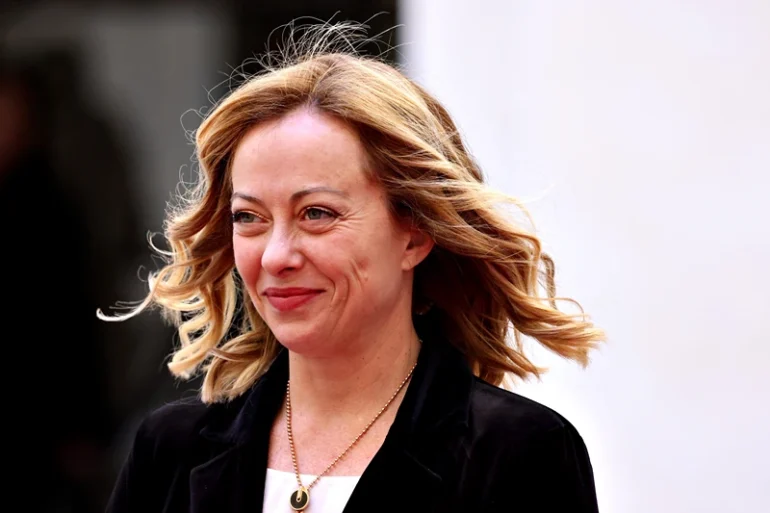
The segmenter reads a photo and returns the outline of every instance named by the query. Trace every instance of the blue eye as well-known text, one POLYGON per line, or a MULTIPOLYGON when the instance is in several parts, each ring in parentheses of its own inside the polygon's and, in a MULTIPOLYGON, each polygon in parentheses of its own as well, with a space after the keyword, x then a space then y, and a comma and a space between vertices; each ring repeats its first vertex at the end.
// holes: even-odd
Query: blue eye
POLYGON ((317 207, 310 207, 305 210, 303 214, 305 218, 312 221, 325 219, 326 218, 333 218, 337 217, 336 214, 328 210, 317 207))
POLYGON ((251 223, 259 221, 259 217, 252 213, 243 211, 239 211, 233 213, 231 217, 233 224, 246 223, 251 223))

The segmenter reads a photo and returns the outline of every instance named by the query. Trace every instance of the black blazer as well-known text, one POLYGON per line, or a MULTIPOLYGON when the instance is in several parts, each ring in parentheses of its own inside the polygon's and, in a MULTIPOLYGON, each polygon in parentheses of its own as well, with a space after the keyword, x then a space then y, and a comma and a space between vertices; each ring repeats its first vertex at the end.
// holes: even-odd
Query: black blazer
MULTIPOLYGON (((362 475, 349 500, 344 512, 518 512, 523 513, 548 512, 590 513, 598 511, 592 467, 582 437, 564 417, 541 404, 491 385, 473 376, 461 355, 444 343, 424 342, 413 377, 384 443, 362 475)), ((206 406, 196 399, 168 404, 149 415, 139 427, 132 449, 116 483, 107 509, 108 513, 261 513, 271 426, 282 405, 288 373, 288 358, 285 349, 264 376, 246 393, 230 403, 206 406)))

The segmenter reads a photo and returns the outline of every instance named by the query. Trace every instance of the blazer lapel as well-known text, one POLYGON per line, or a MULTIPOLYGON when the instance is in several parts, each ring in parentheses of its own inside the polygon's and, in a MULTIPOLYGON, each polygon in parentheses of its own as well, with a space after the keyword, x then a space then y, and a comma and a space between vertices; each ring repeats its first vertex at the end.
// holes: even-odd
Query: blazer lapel
POLYGON ((345 513, 369 512, 409 512, 413 511, 428 512, 433 510, 437 495, 441 492, 442 477, 416 459, 408 452, 400 448, 387 449, 384 443, 383 448, 372 461, 357 484, 344 510, 345 513))
POLYGON ((262 512, 270 432, 274 418, 280 408, 288 374, 288 357, 283 350, 268 371, 240 401, 218 406, 219 410, 201 430, 201 435, 211 443, 210 457, 206 462, 193 468, 190 474, 190 513, 227 513, 262 512))
POLYGON ((384 443, 361 477, 345 508, 345 513, 371 512, 413 512, 447 511, 455 509, 448 502, 452 496, 451 483, 456 482, 457 461, 465 454, 464 435, 468 427, 468 413, 473 377, 461 355, 442 343, 424 342, 415 374, 384 443))
POLYGON ((262 511, 266 462, 266 458, 253 449, 254 443, 230 448, 204 464, 194 468, 190 475, 190 513, 232 513, 245 511, 258 512, 262 511))
MULTIPOLYGON (((463 436, 468 426, 468 413, 473 377, 460 353, 443 342, 425 341, 421 350, 418 364, 395 419, 383 444, 361 477, 346 506, 345 513, 376 512, 446 511, 455 509, 448 502, 452 496, 451 484, 457 482, 458 459, 464 457, 463 436)), ((205 462, 192 469, 190 476, 190 511, 194 513, 236 513, 262 511, 270 432, 274 418, 281 406, 288 377, 288 355, 284 349, 268 371, 243 398, 226 405, 218 405, 200 434, 211 442, 209 455, 205 462)))

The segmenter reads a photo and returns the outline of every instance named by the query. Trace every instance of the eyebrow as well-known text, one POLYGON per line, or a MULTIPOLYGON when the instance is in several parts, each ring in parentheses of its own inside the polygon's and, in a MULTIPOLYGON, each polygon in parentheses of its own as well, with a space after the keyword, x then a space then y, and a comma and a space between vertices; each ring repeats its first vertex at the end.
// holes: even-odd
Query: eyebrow
MULTIPOLYGON (((311 194, 324 192, 334 194, 345 198, 349 198, 349 195, 343 191, 329 187, 323 186, 318 186, 305 189, 293 193, 290 199, 295 202, 302 198, 311 194)), ((257 197, 243 193, 238 192, 234 192, 231 197, 231 201, 236 198, 240 198, 250 202, 264 205, 264 202, 257 197)))

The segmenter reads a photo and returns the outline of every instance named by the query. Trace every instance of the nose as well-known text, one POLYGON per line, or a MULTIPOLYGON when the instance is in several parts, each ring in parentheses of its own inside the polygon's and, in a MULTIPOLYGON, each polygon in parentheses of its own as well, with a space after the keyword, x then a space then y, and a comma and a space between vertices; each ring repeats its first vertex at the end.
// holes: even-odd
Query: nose
POLYGON ((281 276, 292 270, 300 269, 303 259, 301 252, 297 248, 296 243, 292 235, 288 230, 276 227, 269 236, 262 255, 261 264, 263 269, 270 274, 274 276, 281 276))

